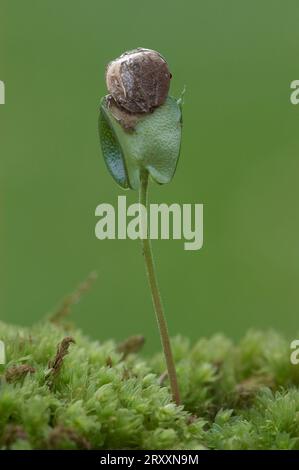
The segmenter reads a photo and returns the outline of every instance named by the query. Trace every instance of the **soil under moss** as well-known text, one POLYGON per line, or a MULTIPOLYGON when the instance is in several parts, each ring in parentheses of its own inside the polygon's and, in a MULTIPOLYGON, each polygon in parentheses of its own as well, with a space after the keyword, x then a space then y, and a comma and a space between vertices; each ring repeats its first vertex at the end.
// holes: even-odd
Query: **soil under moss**
POLYGON ((48 321, 27 329, 0 323, 0 338, 6 346, 6 364, 0 367, 0 448, 5 449, 293 449, 299 449, 299 367, 290 364, 290 343, 277 333, 251 331, 236 345, 220 334, 209 339, 201 339, 193 345, 185 338, 173 338, 173 346, 182 398, 182 407, 177 407, 171 401, 163 357, 159 354, 147 359, 137 352, 143 338, 134 338, 118 346, 114 341, 98 342, 89 340, 78 330, 67 330, 48 321))

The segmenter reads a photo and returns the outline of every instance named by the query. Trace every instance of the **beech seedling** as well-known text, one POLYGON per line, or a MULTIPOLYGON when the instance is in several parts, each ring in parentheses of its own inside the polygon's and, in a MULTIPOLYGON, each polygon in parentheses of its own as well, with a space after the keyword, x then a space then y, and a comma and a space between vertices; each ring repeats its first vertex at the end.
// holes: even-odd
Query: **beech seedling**
MULTIPOLYGON (((180 101, 168 95, 171 76, 166 60, 157 52, 149 49, 138 48, 132 51, 126 52, 116 59, 109 63, 106 69, 106 83, 109 94, 102 98, 100 105, 99 122, 99 132, 102 151, 107 168, 116 183, 124 189, 133 189, 139 191, 139 202, 147 209, 148 201, 148 188, 149 178, 160 184, 165 184, 171 182, 176 169, 180 151, 182 124, 182 114, 180 101)), ((150 287, 164 352, 173 399, 176 404, 180 404, 180 399, 176 373, 170 341, 156 274, 150 238, 147 232, 146 237, 141 237, 143 253, 150 287)), ((146 221, 141 221, 141 226, 147 227, 146 221)), ((143 217, 143 211, 140 211, 140 217, 143 217)))

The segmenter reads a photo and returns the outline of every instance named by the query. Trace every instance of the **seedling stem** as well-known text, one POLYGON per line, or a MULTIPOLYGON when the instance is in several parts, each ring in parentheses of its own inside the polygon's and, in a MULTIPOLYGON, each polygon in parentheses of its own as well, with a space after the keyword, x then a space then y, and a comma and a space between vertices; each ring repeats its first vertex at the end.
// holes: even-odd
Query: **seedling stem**
MULTIPOLYGON (((147 237, 141 237, 142 249, 149 283, 155 312, 166 362, 167 368, 173 400, 178 406, 180 403, 180 397, 176 371, 169 336, 167 324, 162 303, 161 296, 159 290, 151 243, 147 227, 147 237)), ((148 181, 149 173, 145 170, 141 172, 141 177, 139 193, 139 203, 142 204, 147 210, 148 198, 148 181)), ((146 225, 141 220, 142 226, 148 226, 146 225)), ((143 211, 140 211, 141 217, 143 216, 143 211)))

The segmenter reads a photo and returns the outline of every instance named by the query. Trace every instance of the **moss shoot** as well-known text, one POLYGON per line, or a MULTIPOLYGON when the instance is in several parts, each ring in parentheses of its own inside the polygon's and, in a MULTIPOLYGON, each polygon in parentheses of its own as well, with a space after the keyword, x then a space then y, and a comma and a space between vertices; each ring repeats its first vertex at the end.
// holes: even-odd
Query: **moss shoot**
POLYGON ((27 329, 0 323, 0 337, 6 348, 6 364, 0 367, 0 449, 299 449, 299 366, 291 365, 289 342, 274 332, 263 333, 251 331, 237 345, 220 335, 207 339, 201 339, 192 346, 187 339, 179 337, 172 340, 173 349, 182 396, 182 407, 172 403, 164 360, 162 353, 145 359, 138 350, 144 343, 133 338, 117 345, 114 341, 99 342, 89 340, 79 331, 49 322, 45 322, 27 329))

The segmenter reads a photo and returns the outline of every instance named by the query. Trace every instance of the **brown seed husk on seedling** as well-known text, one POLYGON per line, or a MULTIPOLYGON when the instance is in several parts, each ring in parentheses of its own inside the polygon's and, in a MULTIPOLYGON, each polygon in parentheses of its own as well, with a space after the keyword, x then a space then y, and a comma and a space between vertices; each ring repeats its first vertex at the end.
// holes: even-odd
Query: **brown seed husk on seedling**
POLYGON ((157 52, 149 49, 137 48, 138 49, 126 52, 116 59, 109 63, 106 69, 106 81, 108 90, 117 104, 120 107, 131 113, 146 113, 151 112, 157 107, 164 103, 168 94, 171 76, 167 63, 163 57, 157 52))

